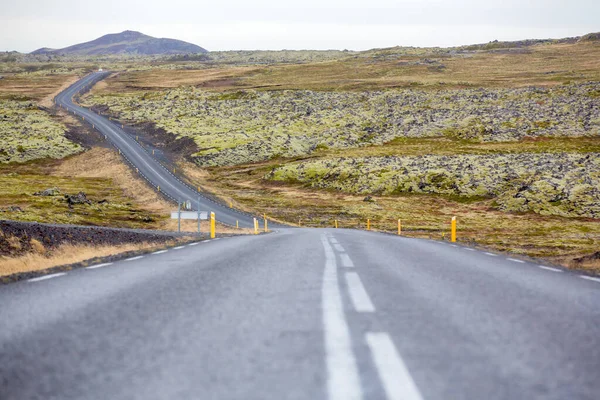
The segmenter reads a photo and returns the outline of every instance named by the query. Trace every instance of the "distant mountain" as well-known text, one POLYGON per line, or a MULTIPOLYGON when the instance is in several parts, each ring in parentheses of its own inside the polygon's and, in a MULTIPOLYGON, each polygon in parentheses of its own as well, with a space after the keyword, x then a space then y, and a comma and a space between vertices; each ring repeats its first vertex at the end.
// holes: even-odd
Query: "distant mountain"
POLYGON ((55 49, 43 48, 36 50, 30 54, 36 55, 45 54, 50 55, 54 54, 59 55, 79 55, 83 56, 98 55, 127 54, 152 55, 163 54, 178 54, 205 53, 208 51, 203 48, 194 44, 174 39, 160 38, 156 38, 133 31, 125 31, 117 34, 108 34, 89 42, 78 44, 61 49, 55 49))

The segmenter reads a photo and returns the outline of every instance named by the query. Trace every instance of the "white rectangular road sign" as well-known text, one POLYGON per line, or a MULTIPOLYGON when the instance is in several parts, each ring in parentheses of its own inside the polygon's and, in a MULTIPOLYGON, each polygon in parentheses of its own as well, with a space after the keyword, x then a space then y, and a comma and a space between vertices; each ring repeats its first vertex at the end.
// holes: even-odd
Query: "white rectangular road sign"
MULTIPOLYGON (((197 220, 198 218, 198 212, 196 211, 181 211, 181 219, 188 220, 197 220)), ((206 211, 201 211, 200 214, 200 219, 203 220, 207 220, 208 218, 208 212, 206 211)), ((179 212, 177 211, 172 211, 171 214, 171 219, 178 219, 179 217, 179 212)))

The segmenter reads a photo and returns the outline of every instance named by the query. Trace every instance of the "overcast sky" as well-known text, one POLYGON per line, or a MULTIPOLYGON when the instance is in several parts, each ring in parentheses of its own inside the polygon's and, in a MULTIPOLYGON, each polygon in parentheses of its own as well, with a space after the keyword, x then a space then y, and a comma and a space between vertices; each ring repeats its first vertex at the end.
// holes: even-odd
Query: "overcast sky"
POLYGON ((106 33, 114 33, 129 29, 140 31, 151 36, 175 38, 191 42, 211 50, 264 49, 347 49, 360 50, 379 47, 404 46, 448 46, 488 42, 492 40, 512 40, 530 38, 559 38, 600 31, 600 0, 306 0, 290 2, 271 0, 215 0, 209 1, 167 0, 0 0, 0 51, 9 50, 28 52, 41 47, 59 48, 94 39, 106 33))

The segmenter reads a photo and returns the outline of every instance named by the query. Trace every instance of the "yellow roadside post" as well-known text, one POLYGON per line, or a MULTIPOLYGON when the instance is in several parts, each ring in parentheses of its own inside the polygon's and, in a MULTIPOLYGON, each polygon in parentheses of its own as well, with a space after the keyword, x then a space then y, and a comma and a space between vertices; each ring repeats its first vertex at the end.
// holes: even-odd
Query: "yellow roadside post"
POLYGON ((157 189, 159 193, 160 191, 160 186, 157 186, 157 189))
POLYGON ((82 120, 85 121, 85 117, 83 115, 82 120))
POLYGON ((232 208, 233 208, 232 202, 229 202, 229 207, 232 208))
POLYGON ((254 224, 254 234, 258 234, 259 233, 258 230, 258 221, 255 217, 253 220, 254 224))
POLYGON ((137 168, 136 167, 136 172, 139 173, 139 169, 137 168))
POLYGON ((239 229, 239 222, 240 221, 236 220, 236 229, 239 229))
POLYGON ((95 129, 95 125, 93 123, 92 128, 95 129))
POLYGON ((121 150, 119 149, 118 148, 118 153, 121 154, 121 150))
POLYGON ((266 214, 264 214, 264 232, 268 232, 268 221, 266 217, 266 214))
POLYGON ((370 219, 367 219, 367 229, 369 232, 370 228, 370 219))
POLYGON ((401 221, 402 220, 398 219, 398 235, 401 235, 401 221))
POLYGON ((456 233, 457 221, 455 216, 453 216, 451 222, 451 242, 456 242, 456 233))
POLYGON ((335 227, 337 230, 338 226, 338 220, 336 220, 338 219, 334 220, 335 227))
POLYGON ((215 238, 215 227, 216 223, 215 218, 215 213, 213 212, 211 212, 210 217, 210 238, 213 239, 215 238))
POLYGON ((122 123, 122 128, 123 130, 124 126, 122 123))

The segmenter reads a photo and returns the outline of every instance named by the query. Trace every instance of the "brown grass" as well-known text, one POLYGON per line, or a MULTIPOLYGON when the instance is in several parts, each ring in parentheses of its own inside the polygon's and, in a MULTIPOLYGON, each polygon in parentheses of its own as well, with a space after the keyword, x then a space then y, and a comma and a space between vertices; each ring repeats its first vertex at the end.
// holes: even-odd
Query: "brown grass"
POLYGON ((571 82, 600 81, 600 43, 560 44, 533 46, 521 53, 482 52, 466 55, 451 56, 429 53, 424 48, 422 54, 395 56, 390 59, 378 59, 364 56, 333 61, 287 65, 274 65, 254 67, 217 67, 209 69, 183 70, 154 69, 147 71, 125 72, 108 81, 109 85, 97 90, 101 92, 113 92, 144 90, 156 90, 188 85, 217 90, 259 89, 264 90, 298 89, 319 90, 371 90, 391 88, 431 88, 498 87, 551 86, 571 82), (445 67, 438 70, 425 63, 424 59, 436 61, 445 67))
POLYGON ((58 75, 34 76, 20 76, 9 74, 0 80, 0 98, 12 98, 10 97, 24 98, 47 103, 58 91, 68 83, 78 78, 75 74, 71 75, 66 74, 58 75))
POLYGON ((103 257, 131 251, 151 250, 164 247, 166 244, 158 244, 140 243, 138 244, 128 244, 116 246, 102 246, 84 245, 64 244, 50 251, 46 254, 38 252, 33 252, 17 257, 0 257, 0 276, 8 275, 22 272, 37 271, 58 266, 81 262, 96 257, 103 257))
POLYGON ((84 153, 68 158, 54 169, 53 175, 66 177, 105 178, 111 179, 118 187, 122 189, 125 195, 130 198, 135 200, 138 205, 142 208, 149 211, 163 213, 165 216, 173 207, 156 192, 149 187, 145 181, 134 175, 133 171, 125 165, 121 158, 115 150, 103 148, 94 148, 84 153))
POLYGON ((38 103, 41 107, 51 108, 53 105, 52 99, 60 93, 81 78, 78 76, 70 76, 69 74, 63 82, 61 86, 57 88, 54 92, 50 93, 41 99, 38 103))
MULTIPOLYGON (((107 178, 113 180, 118 187, 122 188, 126 196, 134 200, 139 206, 147 211, 164 215, 165 219, 158 220, 153 228, 170 231, 178 231, 178 221, 169 219, 170 213, 175 210, 177 206, 167 201, 151 188, 147 182, 136 176, 130 168, 124 164, 118 153, 113 150, 102 148, 94 148, 82 154, 74 156, 66 160, 56 167, 54 174, 60 176, 68 176, 98 178, 107 178), (101 164, 102 168, 98 168, 101 164)), ((236 229, 217 223, 217 233, 231 233, 240 234, 251 233, 246 229, 236 229)), ((197 232, 197 221, 183 220, 181 226, 182 232, 197 232)), ((201 221, 201 232, 208 232, 208 221, 201 221)), ((194 171, 189 168, 185 171, 194 171)))

